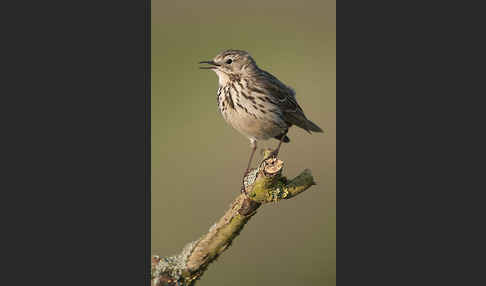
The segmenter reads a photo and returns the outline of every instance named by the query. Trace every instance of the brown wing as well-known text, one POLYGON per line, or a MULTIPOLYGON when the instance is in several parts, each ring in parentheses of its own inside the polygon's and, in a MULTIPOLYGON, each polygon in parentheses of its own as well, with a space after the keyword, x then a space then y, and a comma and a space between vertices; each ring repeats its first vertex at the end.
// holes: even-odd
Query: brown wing
POLYGON ((270 98, 271 102, 279 106, 285 121, 292 125, 295 125, 309 132, 311 131, 322 132, 322 130, 316 125, 307 119, 302 109, 298 104, 295 95, 295 91, 281 82, 275 77, 269 73, 262 70, 259 77, 258 86, 260 86, 270 98))

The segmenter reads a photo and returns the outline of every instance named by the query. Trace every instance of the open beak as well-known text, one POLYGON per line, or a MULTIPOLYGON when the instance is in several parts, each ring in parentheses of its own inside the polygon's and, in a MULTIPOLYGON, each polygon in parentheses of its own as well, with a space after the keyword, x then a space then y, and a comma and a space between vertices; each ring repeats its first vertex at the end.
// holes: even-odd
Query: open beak
POLYGON ((203 64, 209 64, 212 66, 206 67, 208 66, 204 67, 200 67, 200 69, 216 69, 219 65, 220 67, 220 65, 211 60, 212 61, 202 61, 198 63, 203 64))

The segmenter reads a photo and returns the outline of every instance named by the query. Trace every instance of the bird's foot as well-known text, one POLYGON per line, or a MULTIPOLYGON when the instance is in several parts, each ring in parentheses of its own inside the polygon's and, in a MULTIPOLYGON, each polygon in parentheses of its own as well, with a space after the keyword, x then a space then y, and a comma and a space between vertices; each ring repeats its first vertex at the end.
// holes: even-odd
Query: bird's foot
POLYGON ((278 157, 279 149, 277 149, 273 150, 270 154, 267 155, 265 159, 273 158, 277 158, 278 157))
POLYGON ((278 149, 273 149, 267 148, 269 149, 262 149, 261 155, 262 155, 264 162, 266 159, 273 158, 277 158, 279 151, 278 149))

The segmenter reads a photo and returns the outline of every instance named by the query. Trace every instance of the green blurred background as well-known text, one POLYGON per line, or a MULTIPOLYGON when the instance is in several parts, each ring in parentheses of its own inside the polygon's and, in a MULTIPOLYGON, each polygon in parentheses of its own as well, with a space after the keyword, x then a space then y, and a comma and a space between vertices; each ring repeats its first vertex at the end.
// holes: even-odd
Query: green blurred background
MULTIPOLYGON (((325 134, 308 135, 305 131, 292 127, 289 133, 292 143, 283 145, 279 156, 285 163, 284 175, 293 178, 305 168, 311 168, 317 184, 300 196, 290 200, 262 207, 237 238, 230 249, 211 265, 197 285, 207 285, 336 285, 336 136, 336 12, 335 1, 168 1, 152 0, 152 254, 167 256, 179 253, 185 244, 200 237, 224 212, 239 193, 241 178, 250 153, 249 141, 225 123, 218 111, 216 102, 217 76, 213 71, 198 69, 198 61, 211 59, 222 50, 230 48, 248 50, 260 67, 270 72, 296 90, 298 101, 309 118, 326 130, 325 134)), ((260 142, 259 147, 277 147, 277 140, 260 142)), ((259 151, 253 165, 262 158, 259 151)))

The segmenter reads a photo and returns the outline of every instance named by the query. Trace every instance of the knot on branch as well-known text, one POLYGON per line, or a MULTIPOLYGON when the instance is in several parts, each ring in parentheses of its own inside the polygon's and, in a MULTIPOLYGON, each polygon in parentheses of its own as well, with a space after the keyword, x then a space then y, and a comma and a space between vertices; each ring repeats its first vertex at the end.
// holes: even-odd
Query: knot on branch
POLYGON ((269 153, 267 151, 264 159, 258 168, 252 169, 244 179, 244 184, 246 193, 249 199, 259 204, 272 202, 276 202, 283 199, 288 199, 296 195, 315 184, 312 176, 310 170, 306 169, 297 177, 290 181, 282 175, 283 161, 272 157, 268 158, 269 153))

